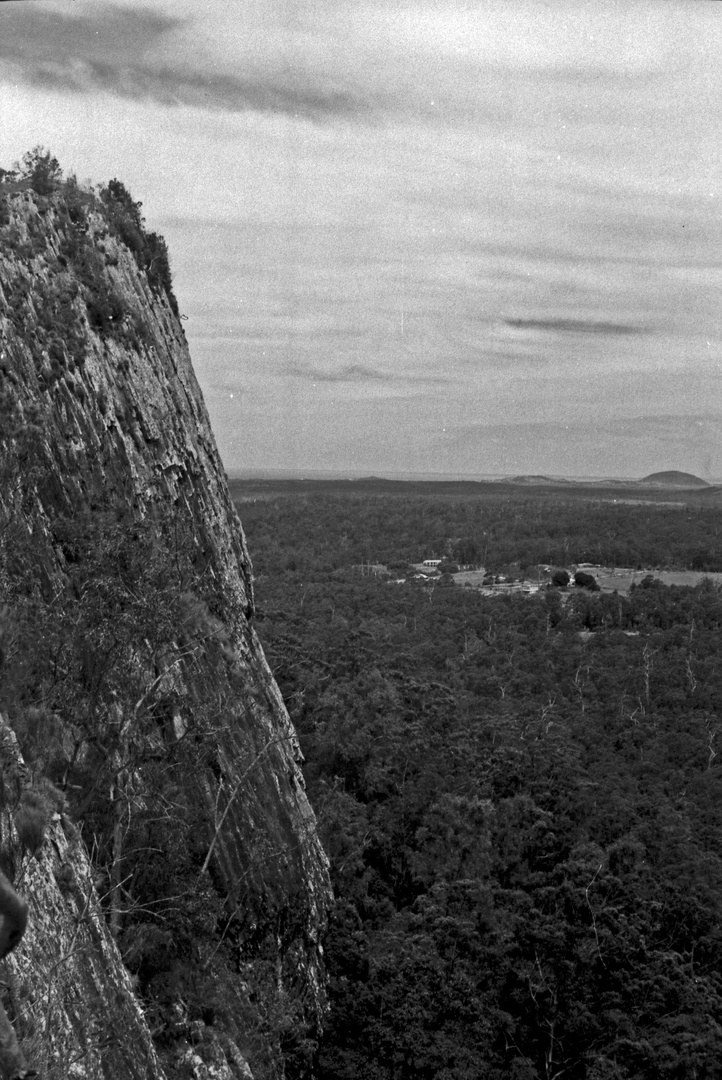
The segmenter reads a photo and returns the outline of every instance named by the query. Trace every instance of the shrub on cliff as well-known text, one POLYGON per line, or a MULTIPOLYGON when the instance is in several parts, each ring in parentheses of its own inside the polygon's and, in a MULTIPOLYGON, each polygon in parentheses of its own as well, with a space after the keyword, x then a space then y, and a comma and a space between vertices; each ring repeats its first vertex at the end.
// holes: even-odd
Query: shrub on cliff
MULTIPOLYGON (((51 519, 51 540, 64 570, 64 588, 43 590, 35 553, 19 519, 0 520, 0 579, 7 607, 0 611, 4 663, 0 672, 0 711, 8 716, 35 782, 18 806, 16 825, 26 851, 39 850, 57 786, 66 791, 86 837, 92 837, 95 867, 105 886, 103 900, 110 926, 162 1035, 177 1024, 174 1002, 182 998, 191 1023, 201 1019, 220 978, 257 1028, 259 1046, 268 1040, 261 1023, 262 1004, 248 1004, 245 983, 225 971, 242 916, 224 908, 224 894, 206 864, 212 837, 207 806, 189 779, 204 770, 218 769, 218 731, 242 698, 243 684, 228 643, 232 607, 219 593, 212 563, 199 560, 191 524, 173 511, 141 524, 110 509, 51 519)), ((237 761, 243 778, 266 759, 257 754, 237 761)))
MULTIPOLYGON (((36 146, 24 155, 21 162, 15 163, 15 173, 0 169, 0 183, 18 177, 38 194, 46 196, 61 190, 62 196, 58 209, 61 217, 75 232, 65 236, 60 259, 80 262, 83 271, 82 263, 92 262, 95 254, 98 266, 92 266, 89 276, 85 267, 85 283, 99 288, 103 295, 95 298, 89 307, 91 326, 104 335, 111 333, 115 336, 121 316, 113 307, 113 299, 101 285, 103 261, 87 237, 87 223, 86 208, 97 203, 98 194, 111 231, 131 252, 139 268, 145 272, 151 288, 157 293, 165 293, 174 313, 179 314, 177 302, 173 292, 171 271, 167 245, 159 234, 146 231, 141 202, 135 200, 122 182, 114 178, 96 192, 82 187, 73 175, 65 179, 57 158, 42 146, 36 146)), ((45 249, 45 231, 29 222, 30 240, 24 245, 18 237, 7 234, 3 237, 3 246, 31 258, 45 249)), ((9 225, 10 219, 7 205, 4 200, 0 205, 0 227, 9 225)))
POLYGON ((167 247, 163 238, 156 233, 146 233, 144 219, 141 213, 142 202, 134 200, 123 183, 114 178, 104 187, 100 189, 100 196, 106 208, 111 229, 131 251, 140 269, 145 271, 149 283, 156 292, 165 292, 174 313, 178 315, 178 308, 172 287, 172 278, 167 247))
POLYGON ((22 177, 29 181, 34 191, 41 195, 48 195, 57 189, 63 178, 61 168, 58 161, 51 153, 42 146, 38 145, 24 155, 21 162, 17 163, 15 167, 22 177))

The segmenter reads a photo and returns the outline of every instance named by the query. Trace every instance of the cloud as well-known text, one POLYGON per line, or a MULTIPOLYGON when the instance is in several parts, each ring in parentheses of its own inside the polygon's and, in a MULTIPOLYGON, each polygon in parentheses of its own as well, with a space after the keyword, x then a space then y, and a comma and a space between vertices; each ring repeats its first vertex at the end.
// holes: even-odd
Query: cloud
MULTIPOLYGON (((550 7, 537 0, 488 0, 476 6, 453 0, 296 0, 290 5, 280 0, 204 0, 164 0, 95 4, 87 0, 71 5, 48 1, 4 5, 0 35, 0 72, 4 61, 23 82, 46 90, 87 94, 98 92, 166 105, 190 105, 231 112, 257 111, 321 121, 337 118, 367 119, 389 113, 423 118, 435 125, 455 118, 474 123, 525 122, 524 104, 531 86, 540 107, 555 113, 572 107, 585 115, 588 103, 581 90, 599 95, 606 80, 612 103, 618 100, 618 78, 663 78, 669 67, 668 22, 653 0, 622 9, 605 7, 601 15, 592 1, 556 0, 550 7)), ((696 63, 703 54, 716 55, 714 27, 696 20, 685 52, 684 19, 679 12, 675 46, 696 63)))
POLYGON ((449 382, 445 376, 427 375, 398 374, 387 372, 358 363, 351 363, 335 369, 310 368, 296 364, 289 365, 286 369, 287 374, 313 382, 336 383, 359 383, 374 382, 397 383, 416 383, 435 384, 449 382))
POLYGON ((101 13, 65 15, 59 11, 28 3, 3 13, 3 32, 0 41, 0 56, 6 59, 16 59, 29 65, 52 60, 67 62, 81 57, 93 60, 106 60, 123 56, 136 58, 154 47, 160 39, 183 26, 184 20, 149 8, 134 8, 111 5, 106 6, 101 13))
POLYGON ((342 382, 391 381, 393 376, 372 368, 359 364, 350 364, 334 370, 327 370, 319 368, 308 368, 297 365, 289 365, 288 373, 297 377, 303 378, 313 382, 327 382, 331 383, 342 382))
POLYGON ((505 319, 504 321, 507 326, 517 329, 523 329, 557 331, 573 333, 626 335, 648 333, 644 328, 604 321, 582 320, 560 318, 558 319, 505 319))
POLYGON ((133 100, 153 102, 168 106, 194 106, 234 112, 255 111, 289 115, 318 121, 343 116, 360 116, 370 111, 370 102, 329 78, 310 77, 297 67, 238 75, 218 70, 214 64, 204 68, 201 54, 188 61, 189 43, 183 40, 183 32, 191 28, 191 21, 142 7, 108 6, 90 13, 71 14, 27 4, 4 16, 0 41, 0 65, 10 65, 22 81, 45 90, 86 94, 102 92, 133 100))

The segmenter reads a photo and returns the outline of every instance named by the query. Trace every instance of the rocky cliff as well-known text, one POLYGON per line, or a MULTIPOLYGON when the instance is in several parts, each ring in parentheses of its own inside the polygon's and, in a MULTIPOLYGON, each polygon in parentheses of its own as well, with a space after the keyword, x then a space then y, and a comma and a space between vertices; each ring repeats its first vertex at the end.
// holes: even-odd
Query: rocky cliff
POLYGON ((7 1004, 28 1056, 43 1054, 44 1076, 125 1077, 248 1077, 248 1061, 256 1078, 306 1075, 324 1005, 320 938, 330 897, 326 861, 304 791, 296 737, 253 630, 252 566, 232 503, 173 297, 167 253, 162 239, 146 230, 138 205, 117 180, 97 191, 32 174, 0 183, 0 705, 19 756, 4 786, 4 860, 20 891, 30 893, 31 927, 8 963, 22 988, 7 1004), (71 847, 57 820, 75 821, 71 847))

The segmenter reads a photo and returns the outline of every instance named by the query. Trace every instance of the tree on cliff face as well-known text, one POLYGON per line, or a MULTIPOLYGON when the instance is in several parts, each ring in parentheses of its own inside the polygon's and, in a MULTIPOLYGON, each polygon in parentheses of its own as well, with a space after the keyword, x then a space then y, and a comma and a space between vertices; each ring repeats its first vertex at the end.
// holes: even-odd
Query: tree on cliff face
MULTIPOLYGON (((115 938, 145 899, 135 895, 134 881, 145 879, 145 818, 163 819, 170 798, 189 815, 190 809, 176 785, 184 743, 194 742, 196 765, 201 763, 214 729, 214 716, 196 700, 192 722, 179 720, 180 709, 200 693, 198 667, 204 663, 216 671, 216 696, 221 698, 227 660, 227 633, 221 621, 209 614, 204 578, 192 565, 190 541, 177 520, 169 525, 176 537, 173 562, 163 555, 162 528, 91 516, 72 520, 60 518, 53 521, 53 534, 67 561, 68 590, 48 607, 18 593, 14 596, 13 670, 4 683, 0 700, 12 710, 14 724, 30 760, 41 764, 53 778, 84 793, 77 810, 95 834, 99 856, 107 866, 109 922, 115 938), (33 723, 39 711, 45 715, 73 715, 73 727, 63 735, 64 747, 33 723)), ((196 834, 199 858, 203 839, 196 834)))

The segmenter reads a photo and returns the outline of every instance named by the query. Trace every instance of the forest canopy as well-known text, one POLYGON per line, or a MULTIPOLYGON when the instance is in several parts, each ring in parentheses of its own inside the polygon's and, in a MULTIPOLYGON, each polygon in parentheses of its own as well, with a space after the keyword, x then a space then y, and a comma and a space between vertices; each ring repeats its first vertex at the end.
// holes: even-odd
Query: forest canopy
POLYGON ((720 765, 722 595, 709 579, 692 588, 666 587, 649 577, 627 595, 551 587, 532 597, 486 597, 471 589, 384 578, 364 571, 364 561, 453 555, 455 544, 477 544, 487 566, 547 561, 564 565, 594 555, 601 560, 715 568, 720 512, 654 507, 510 503, 479 505, 447 500, 303 496, 245 502, 240 507, 257 571, 258 630, 303 744, 308 789, 330 859, 337 904, 326 944, 332 1008, 315 1066, 321 1080, 466 1080, 470 1077, 585 1080, 712 1078, 722 1057, 722 776, 720 765))

